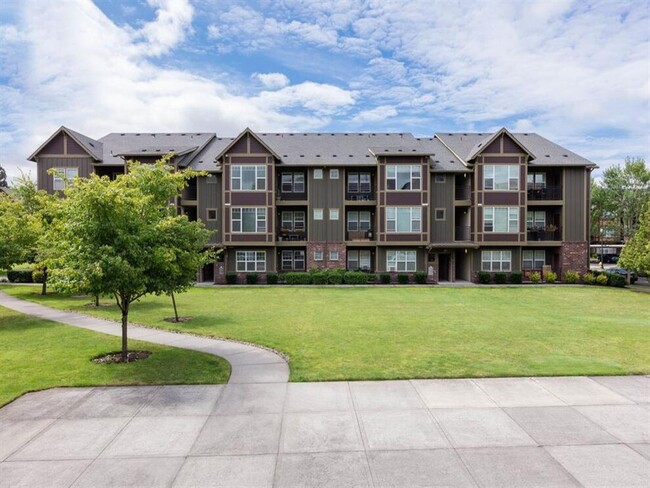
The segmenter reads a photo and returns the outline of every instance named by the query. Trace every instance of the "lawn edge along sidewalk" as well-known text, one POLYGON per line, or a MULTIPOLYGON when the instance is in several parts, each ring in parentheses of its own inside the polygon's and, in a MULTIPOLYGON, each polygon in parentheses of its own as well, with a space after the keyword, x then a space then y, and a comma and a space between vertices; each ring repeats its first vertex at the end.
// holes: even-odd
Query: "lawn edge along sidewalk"
MULTIPOLYGON (((287 383, 289 376, 289 367, 287 361, 277 353, 264 348, 232 341, 199 337, 194 335, 166 331, 134 325, 129 325, 129 338, 146 341, 157 344, 203 352, 222 357, 231 364, 231 373, 228 383, 287 383)), ((81 313, 64 311, 16 298, 0 291, 0 305, 18 312, 35 317, 115 336, 121 336, 121 325, 117 322, 92 317, 81 313)))

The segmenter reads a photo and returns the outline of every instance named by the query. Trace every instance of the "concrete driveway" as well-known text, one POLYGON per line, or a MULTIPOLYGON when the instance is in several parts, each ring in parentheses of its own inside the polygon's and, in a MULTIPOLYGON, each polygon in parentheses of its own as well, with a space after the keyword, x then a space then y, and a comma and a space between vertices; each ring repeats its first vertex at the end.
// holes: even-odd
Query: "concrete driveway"
POLYGON ((562 486, 650 487, 650 376, 452 380, 429 380, 366 382, 232 384, 215 386, 180 386, 53 389, 24 396, 0 410, 0 487, 73 486, 77 487, 166 486, 296 486, 479 486, 483 487, 562 486))

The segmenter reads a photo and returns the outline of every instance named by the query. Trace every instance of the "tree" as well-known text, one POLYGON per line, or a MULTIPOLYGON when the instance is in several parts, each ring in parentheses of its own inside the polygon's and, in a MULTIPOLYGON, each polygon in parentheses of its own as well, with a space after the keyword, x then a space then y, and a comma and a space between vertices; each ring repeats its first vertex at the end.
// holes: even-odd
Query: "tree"
POLYGON ((640 275, 650 276, 650 199, 645 204, 645 210, 641 218, 640 224, 638 229, 623 249, 619 262, 621 266, 631 271, 635 271, 640 275))
POLYGON ((0 167, 0 188, 8 188, 7 177, 5 169, 1 166, 0 167))
POLYGON ((626 242, 634 233, 638 226, 644 204, 650 196, 650 169, 646 168, 645 161, 639 158, 633 158, 627 157, 623 168, 618 164, 605 170, 601 184, 592 183, 592 219, 592 235, 598 235, 595 226, 602 226, 603 230, 613 231, 621 242, 626 242))
POLYGON ((129 161, 127 174, 121 175, 114 181, 96 175, 83 179, 77 179, 65 191, 66 201, 60 216, 56 218, 49 232, 49 241, 52 245, 54 258, 50 262, 51 285, 58 291, 65 293, 84 293, 113 296, 121 312, 122 336, 122 361, 127 362, 127 332, 130 307, 135 301, 148 294, 160 294, 184 290, 194 282, 197 269, 209 259, 209 252, 205 250, 210 234, 200 222, 190 222, 186 216, 177 216, 175 207, 170 204, 180 194, 188 179, 198 174, 191 171, 174 172, 168 162, 171 156, 167 156, 151 166, 129 161))

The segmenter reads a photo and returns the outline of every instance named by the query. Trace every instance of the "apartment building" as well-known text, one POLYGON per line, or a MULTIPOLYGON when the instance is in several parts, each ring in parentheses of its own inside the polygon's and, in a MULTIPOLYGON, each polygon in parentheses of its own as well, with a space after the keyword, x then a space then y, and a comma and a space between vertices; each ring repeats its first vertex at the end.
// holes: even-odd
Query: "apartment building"
POLYGON ((219 261, 199 271, 200 281, 224 283, 226 273, 266 273, 328 268, 398 273, 428 272, 429 282, 475 280, 478 271, 507 272, 552 269, 559 273, 570 269, 583 272, 588 269, 589 205, 590 173, 595 164, 535 133, 511 133, 505 128, 493 133, 440 133, 428 138, 418 138, 408 133, 257 133, 247 129, 236 137, 219 137, 213 133, 112 133, 96 140, 62 126, 28 158, 37 163, 38 186, 52 193, 63 189, 66 178, 96 174, 113 178, 124 171, 126 160, 135 159, 147 164, 173 151, 173 166, 203 171, 208 174, 192 180, 177 203, 179 212, 215 231, 210 244, 225 249, 219 261), (47 174, 50 168, 57 168, 56 175, 47 174))

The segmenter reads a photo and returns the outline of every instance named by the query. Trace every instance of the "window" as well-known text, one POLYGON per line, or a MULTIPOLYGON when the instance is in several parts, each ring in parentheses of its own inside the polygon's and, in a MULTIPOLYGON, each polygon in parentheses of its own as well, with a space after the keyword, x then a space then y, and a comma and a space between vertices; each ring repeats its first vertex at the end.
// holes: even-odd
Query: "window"
POLYGON ((438 221, 442 221, 446 220, 446 209, 442 208, 443 209, 437 208, 435 210, 435 220, 438 221))
POLYGON ((371 211, 350 211, 347 215, 347 231, 371 231, 371 211))
POLYGON ((484 217, 483 226, 484 232, 515 233, 519 231, 519 207, 484 207, 484 217))
POLYGON ((318 251, 314 251, 314 261, 323 261, 323 251, 321 250, 316 250, 318 251))
POLYGON ((435 177, 435 182, 438 183, 445 183, 445 181, 446 179, 444 174, 436 174, 435 177))
POLYGON ((421 231, 421 207, 386 207, 386 230, 390 233, 413 233, 421 231))
POLYGON ((545 173, 529 173, 527 176, 527 189, 542 189, 546 188, 546 180, 545 173))
POLYGON ((504 251, 499 250, 495 251, 482 251, 481 260, 481 269, 484 271, 511 271, 511 251, 504 251))
POLYGON ((347 269, 353 271, 361 270, 364 271, 371 271, 371 251, 367 250, 348 250, 347 255, 347 269))
POLYGON ((305 228, 305 211, 282 211, 281 214, 281 228, 283 231, 296 232, 304 232, 305 228))
POLYGON ((545 211, 527 211, 527 229, 537 229, 542 228, 542 229, 546 227, 546 215, 545 211))
POLYGON ((216 221, 217 219, 217 209, 212 208, 208 208, 207 210, 206 208, 207 216, 206 220, 209 221, 216 221))
POLYGON ((261 233, 266 232, 266 208, 262 207, 257 207, 255 208, 231 208, 231 214, 232 232, 237 233, 261 233))
POLYGON ((323 170, 321 169, 314 169, 314 171, 313 176, 315 180, 318 179, 323 179, 323 170))
POLYGON ((391 251, 389 250, 386 257, 387 261, 386 267, 388 271, 395 271, 399 272, 406 271, 410 271, 414 272, 416 269, 416 251, 412 250, 407 250, 391 251))
POLYGON ((349 173, 348 178, 347 187, 348 193, 371 193, 371 173, 349 173))
POLYGON ((541 270, 545 263, 545 250, 524 250, 523 253, 522 265, 522 269, 527 270, 541 270))
POLYGON ((421 168, 417 165, 388 165, 386 170, 387 190, 420 190, 421 172, 421 168))
POLYGON ((237 272, 262 272, 266 271, 266 251, 236 251, 236 268, 237 272))
POLYGON ((338 261, 339 259, 339 252, 337 251, 329 251, 329 260, 332 261, 338 261))
POLYGON ((339 170, 337 169, 330 169, 329 172, 329 178, 332 179, 339 179, 339 170))
POLYGON ((301 270, 305 270, 305 251, 301 250, 283 250, 281 253, 281 270, 286 271, 301 270))
POLYGON ((78 167, 68 167, 66 168, 54 168, 55 173, 53 176, 53 190, 55 191, 64 190, 71 182, 74 178, 78 176, 78 167))
POLYGON ((339 220, 339 209, 337 208, 330 208, 329 211, 329 219, 332 220, 339 220))
POLYGON ((232 165, 231 170, 231 188, 235 191, 260 191, 266 189, 266 166, 262 165, 232 165))
POLYGON ((484 169, 483 186, 484 190, 511 191, 515 191, 519 189, 519 165, 485 165, 484 169))
POLYGON ((313 211, 313 216, 314 220, 323 220, 323 209, 315 208, 313 211))
POLYGON ((305 188, 304 177, 305 179, 304 173, 299 173, 283 172, 281 175, 281 193, 304 193, 305 188))

